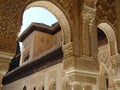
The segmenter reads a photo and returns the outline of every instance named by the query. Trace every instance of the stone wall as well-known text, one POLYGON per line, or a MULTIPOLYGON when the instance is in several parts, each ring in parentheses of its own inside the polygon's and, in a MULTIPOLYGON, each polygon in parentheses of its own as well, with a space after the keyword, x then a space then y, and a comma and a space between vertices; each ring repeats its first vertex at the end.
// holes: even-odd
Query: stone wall
POLYGON ((9 90, 7 89, 12 90, 23 90, 23 87, 26 86, 27 90, 33 90, 35 86, 36 90, 42 90, 43 86, 44 88, 44 90, 51 90, 50 88, 52 87, 55 82, 56 88, 56 90, 61 90, 62 87, 63 73, 62 63, 58 63, 60 64, 55 65, 40 71, 28 76, 21 79, 17 80, 16 81, 6 85, 3 87, 3 90, 9 90))

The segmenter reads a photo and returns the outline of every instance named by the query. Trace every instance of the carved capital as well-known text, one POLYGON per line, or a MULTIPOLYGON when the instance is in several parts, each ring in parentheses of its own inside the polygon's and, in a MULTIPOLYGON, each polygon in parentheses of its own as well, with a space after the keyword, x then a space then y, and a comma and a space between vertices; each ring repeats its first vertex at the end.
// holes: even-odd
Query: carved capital
POLYGON ((73 56, 73 44, 74 43, 70 42, 65 45, 64 44, 62 48, 64 55, 64 59, 68 59, 69 57, 73 56))
POLYGON ((93 23, 93 22, 95 19, 96 13, 96 9, 86 6, 84 6, 82 12, 83 25, 84 23, 85 25, 85 22, 88 22, 89 26, 90 31, 91 30, 93 23), (86 20, 87 20, 88 21, 86 21, 86 20))
POLYGON ((84 6, 82 12, 82 16, 83 18, 87 18, 87 16, 90 20, 95 18, 96 13, 96 9, 86 6, 84 6))
POLYGON ((74 61, 75 57, 73 55, 73 44, 74 43, 70 42, 68 43, 62 47, 63 52, 64 56, 64 69, 68 69, 69 68, 74 67, 74 61))

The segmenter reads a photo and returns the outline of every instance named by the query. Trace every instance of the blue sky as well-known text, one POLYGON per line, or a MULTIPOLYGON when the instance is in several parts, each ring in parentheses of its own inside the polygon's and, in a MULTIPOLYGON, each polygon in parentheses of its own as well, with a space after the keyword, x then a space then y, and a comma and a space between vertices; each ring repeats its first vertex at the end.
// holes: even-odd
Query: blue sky
MULTIPOLYGON (((58 21, 52 13, 47 10, 43 8, 37 7, 33 7, 28 9, 24 12, 23 17, 23 19, 22 24, 23 24, 21 28, 20 32, 18 36, 33 22, 43 23, 49 25, 50 26, 56 22, 58 21)), ((22 50, 22 43, 20 43, 20 47, 22 50)))
POLYGON ((51 26, 53 24, 56 22, 57 22, 57 20, 53 14, 46 9, 39 7, 33 7, 28 9, 24 12, 23 17, 23 24, 20 31, 20 35, 31 23, 32 22, 37 22, 46 24, 51 26))

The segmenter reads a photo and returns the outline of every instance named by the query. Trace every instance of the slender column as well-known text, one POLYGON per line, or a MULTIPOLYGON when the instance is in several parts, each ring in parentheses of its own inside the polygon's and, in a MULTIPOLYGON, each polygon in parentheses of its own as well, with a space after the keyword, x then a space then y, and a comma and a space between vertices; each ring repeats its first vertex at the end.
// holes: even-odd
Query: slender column
POLYGON ((89 19, 88 14, 84 9, 82 12, 82 49, 83 47, 82 51, 82 55, 86 56, 90 56, 90 45, 89 47, 90 43, 89 37, 89 33, 88 26, 89 28, 88 24, 89 26, 88 22, 89 24, 89 19))
POLYGON ((83 90, 83 88, 80 84, 79 82, 73 82, 72 85, 72 89, 70 90, 83 90))
POLYGON ((0 90, 1 90, 2 86, 2 77, 4 76, 8 69, 10 60, 13 56, 14 55, 10 53, 2 52, 0 50, 0 64, 1 62, 0 69, 0 90))
POLYGON ((82 55, 85 56, 92 57, 90 56, 95 57, 97 56, 95 55, 97 51, 97 43, 96 45, 97 41, 97 31, 95 34, 96 29, 95 31, 95 25, 94 27, 95 23, 95 9, 92 8, 87 6, 84 6, 82 12, 82 49, 83 47, 82 51, 82 55))

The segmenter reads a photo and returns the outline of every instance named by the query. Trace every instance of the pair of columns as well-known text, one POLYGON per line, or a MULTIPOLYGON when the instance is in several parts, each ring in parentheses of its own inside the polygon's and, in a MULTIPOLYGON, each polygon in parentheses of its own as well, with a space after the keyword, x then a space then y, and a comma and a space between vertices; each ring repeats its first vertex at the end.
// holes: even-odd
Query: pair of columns
POLYGON ((75 83, 73 82, 71 90, 92 90, 92 85, 81 85, 77 83, 75 83))

